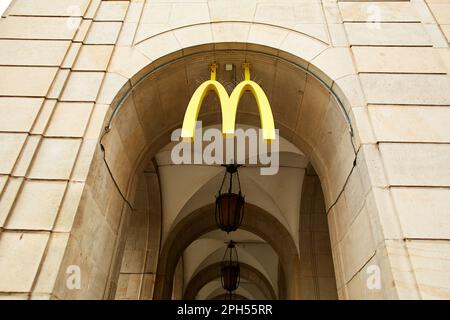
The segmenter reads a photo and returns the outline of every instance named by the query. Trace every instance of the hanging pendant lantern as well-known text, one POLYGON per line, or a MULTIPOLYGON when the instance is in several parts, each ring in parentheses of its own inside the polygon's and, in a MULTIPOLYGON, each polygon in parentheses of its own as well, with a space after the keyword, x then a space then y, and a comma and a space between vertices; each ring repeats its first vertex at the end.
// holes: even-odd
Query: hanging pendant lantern
POLYGON ((239 286, 240 280, 240 269, 238 260, 237 251, 235 245, 235 243, 231 240, 228 245, 223 258, 221 269, 221 277, 222 287, 230 294, 230 300, 232 296, 232 292, 236 290, 239 286))
POLYGON ((244 212, 245 199, 241 192, 238 169, 239 165, 231 164, 226 166, 226 171, 220 188, 216 198, 215 216, 218 227, 223 231, 228 233, 237 230, 241 224, 243 218, 244 212), (229 176, 229 187, 227 193, 222 193, 222 189, 226 180, 228 174, 229 176), (233 192, 233 191, 233 175, 236 176, 238 192, 233 192))

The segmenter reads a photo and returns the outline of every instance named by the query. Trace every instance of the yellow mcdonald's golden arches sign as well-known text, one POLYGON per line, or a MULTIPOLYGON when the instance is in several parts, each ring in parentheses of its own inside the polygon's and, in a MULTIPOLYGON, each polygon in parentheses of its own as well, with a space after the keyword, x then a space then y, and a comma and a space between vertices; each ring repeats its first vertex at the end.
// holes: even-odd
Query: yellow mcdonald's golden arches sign
POLYGON ((274 121, 270 105, 266 95, 260 86, 255 82, 250 79, 250 66, 247 62, 243 64, 244 74, 244 80, 237 85, 229 96, 223 85, 216 80, 217 64, 211 64, 211 79, 204 82, 197 88, 191 98, 186 111, 183 123, 181 134, 181 138, 193 139, 195 130, 196 121, 204 98, 210 91, 214 91, 217 95, 220 101, 222 118, 222 132, 226 135, 233 135, 235 130, 235 123, 238 104, 242 96, 246 91, 250 91, 255 98, 260 114, 262 133, 264 140, 275 140, 276 136, 274 121))

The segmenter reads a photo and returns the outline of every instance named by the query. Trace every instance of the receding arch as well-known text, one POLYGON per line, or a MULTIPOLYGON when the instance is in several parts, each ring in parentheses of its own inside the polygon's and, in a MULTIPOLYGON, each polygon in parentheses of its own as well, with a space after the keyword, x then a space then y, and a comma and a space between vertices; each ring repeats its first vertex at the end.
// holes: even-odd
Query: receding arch
MULTIPOLYGON (((189 282, 186 287, 184 294, 184 299, 193 300, 197 294, 202 287, 209 282, 218 278, 220 278, 220 273, 221 263, 217 262, 206 267, 196 273, 189 282)), ((267 299, 276 299, 276 295, 270 282, 260 271, 253 267, 249 265, 244 263, 240 263, 240 274, 241 278, 251 281, 253 283, 263 292, 267 299)))
MULTIPOLYGON (((157 274, 155 280, 154 299, 170 299, 172 290, 173 274, 181 254, 190 243, 202 235, 216 228, 213 205, 208 205, 195 211, 191 214, 180 221, 171 231, 161 251, 158 263, 157 274), (190 232, 185 232, 188 227, 190 232)), ((289 233, 275 218, 255 205, 247 204, 244 218, 241 225, 242 229, 254 233, 269 243, 278 254, 284 273, 291 279, 297 279, 294 281, 289 281, 286 285, 288 299, 300 298, 300 284, 298 280, 300 276, 300 263, 297 249, 294 242, 289 233)))

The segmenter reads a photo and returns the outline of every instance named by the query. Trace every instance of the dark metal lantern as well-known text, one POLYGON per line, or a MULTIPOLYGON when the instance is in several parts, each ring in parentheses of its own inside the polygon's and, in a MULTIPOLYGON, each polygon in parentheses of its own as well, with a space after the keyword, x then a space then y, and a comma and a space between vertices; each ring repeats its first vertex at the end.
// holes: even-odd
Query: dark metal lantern
POLYGON ((232 164, 226 166, 226 171, 220 188, 216 198, 215 216, 218 227, 223 231, 228 233, 237 230, 241 224, 244 214, 245 199, 241 192, 238 169, 239 165, 232 164), (227 175, 229 175, 229 185, 228 192, 222 194, 222 189, 224 185, 227 175), (233 192, 233 175, 236 175, 237 179, 238 193, 233 192))
POLYGON ((240 268, 236 249, 234 241, 230 241, 225 252, 224 257, 221 268, 221 277, 222 287, 229 293, 231 298, 232 292, 236 290, 239 286, 240 280, 240 268))

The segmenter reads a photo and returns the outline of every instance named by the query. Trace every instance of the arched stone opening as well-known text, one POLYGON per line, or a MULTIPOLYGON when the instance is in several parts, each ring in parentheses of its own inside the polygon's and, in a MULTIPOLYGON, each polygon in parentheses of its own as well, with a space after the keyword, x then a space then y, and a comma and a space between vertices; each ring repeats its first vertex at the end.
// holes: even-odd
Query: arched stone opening
MULTIPOLYGON (((158 262, 158 270, 155 281, 154 295, 154 299, 169 299, 172 293, 173 279, 175 269, 181 255, 190 243, 204 234, 212 230, 216 229, 215 217, 210 213, 213 212, 213 204, 199 209, 180 221, 171 231, 161 251, 158 262), (189 228, 189 232, 185 231, 189 228)), ((258 235, 269 243, 279 255, 280 259, 280 263, 284 272, 292 281, 286 284, 288 295, 291 299, 300 297, 300 284, 292 279, 299 279, 300 273, 300 266, 297 248, 288 231, 274 218, 269 214, 258 207, 251 204, 246 204, 247 210, 240 229, 246 230, 258 235)))
MULTIPOLYGON (((208 266, 198 271, 194 277, 190 280, 185 290, 183 298, 190 300, 194 300, 197 294, 203 286, 213 280, 220 278, 220 273, 221 263, 216 263, 208 266)), ((277 299, 273 288, 268 279, 259 271, 255 268, 247 264, 240 263, 240 274, 241 278, 250 281, 258 286, 258 287, 264 294, 267 299, 277 299)))
MULTIPOLYGON (((338 95, 331 86, 328 77, 314 73, 300 63, 301 59, 287 54, 280 56, 267 47, 253 45, 251 50, 247 50, 238 45, 230 44, 227 50, 205 50, 201 47, 183 57, 166 56, 140 72, 120 90, 106 118, 105 125, 108 129, 100 138, 101 146, 97 149, 91 169, 89 182, 85 192, 91 200, 99 198, 105 205, 110 201, 98 194, 101 189, 120 191, 123 208, 106 205, 120 219, 120 228, 114 241, 114 253, 109 256, 111 267, 107 273, 107 285, 104 296, 112 297, 116 289, 125 237, 130 212, 134 210, 133 203, 137 196, 137 186, 141 175, 157 152, 169 142, 170 133, 180 125, 189 94, 196 87, 192 80, 193 75, 208 77, 207 65, 213 60, 223 65, 227 61, 237 66, 244 60, 251 61, 254 75, 262 77, 261 82, 270 96, 289 100, 272 104, 276 125, 280 130, 280 135, 302 150, 318 172, 324 191, 327 208, 331 208, 337 200, 355 164, 355 147, 352 135, 352 129, 338 95), (99 166, 105 175, 110 174, 109 187, 97 189, 99 166), (171 92, 173 86, 182 92, 174 97, 171 92)), ((238 111, 237 122, 253 126, 258 126, 259 116, 251 99, 244 98, 238 111)), ((294 242, 291 256, 283 258, 284 276, 291 280, 299 277, 298 253, 294 242)), ((198 118, 208 125, 220 122, 220 114, 214 106, 214 97, 208 97, 198 118)), ((154 297, 169 298, 172 279, 156 280, 154 297)), ((286 289, 288 298, 301 298, 299 280, 288 281, 286 289)), ((92 204, 83 200, 79 208, 81 212, 92 204)), ((172 260, 169 265, 169 272, 173 271, 175 267, 172 260)), ((258 235, 261 231, 247 227, 258 235)), ((163 250, 159 259, 164 256, 163 250)), ((259 222, 255 222, 259 229, 259 222)))

